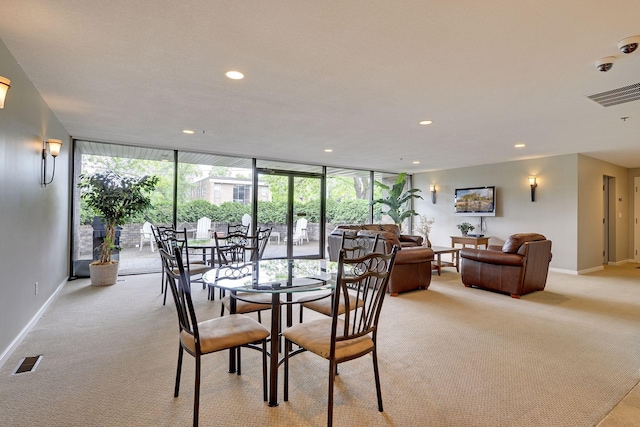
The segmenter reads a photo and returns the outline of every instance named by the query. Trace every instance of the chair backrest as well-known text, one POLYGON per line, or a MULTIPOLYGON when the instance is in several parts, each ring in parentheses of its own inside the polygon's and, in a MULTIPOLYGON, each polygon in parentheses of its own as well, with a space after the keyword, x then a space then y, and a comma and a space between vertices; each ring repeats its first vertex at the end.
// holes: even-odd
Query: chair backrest
POLYGON ((272 228, 259 228, 257 232, 256 241, 256 250, 253 251, 251 260, 253 261, 262 260, 263 255, 270 237, 271 231, 272 233, 272 228))
POLYGON ((245 225, 241 224, 230 224, 230 222, 227 226, 227 233, 230 234, 234 234, 238 233, 241 234, 248 235, 249 229, 249 227, 245 225))
POLYGON ((186 333, 194 337, 195 348, 196 354, 201 354, 200 342, 196 316, 191 296, 191 285, 189 277, 185 270, 180 250, 179 248, 174 248, 172 253, 168 252, 163 248, 159 249, 167 276, 176 307, 178 316, 180 333, 186 333), (177 272, 172 266, 177 265, 177 272))
POLYGON ((240 261, 244 261, 244 257, 245 249, 249 246, 248 237, 244 233, 232 232, 234 233, 229 233, 223 238, 219 237, 217 233, 214 233, 214 236, 218 261, 218 265, 225 265, 240 261))
POLYGON ((301 235, 306 232, 307 224, 308 222, 306 218, 299 218, 296 222, 294 231, 294 235, 301 235))
POLYGON ((364 235, 360 236, 353 234, 343 233, 341 239, 341 247, 345 252, 345 258, 358 258, 368 254, 374 252, 377 246, 379 238, 379 234, 371 235, 364 235))
POLYGON ((190 275, 190 266, 189 253, 188 232, 186 228, 181 230, 172 230, 173 234, 173 246, 178 247, 181 251, 181 255, 185 265, 185 269, 188 275, 190 275))
POLYGON ((244 279, 248 277, 252 277, 253 273, 253 263, 249 262, 243 262, 241 263, 230 264, 217 269, 215 279, 216 281, 221 280, 237 280, 244 279))
POLYGON ((151 229, 155 240, 157 244, 158 248, 165 248, 166 251, 170 251, 171 246, 169 245, 169 241, 173 239, 174 230, 169 227, 163 226, 152 226, 151 229))
POLYGON ((210 232, 211 224, 211 220, 207 217, 201 217, 197 222, 196 235, 195 239, 210 239, 211 235, 210 232))
POLYGON ((340 251, 336 285, 334 291, 330 357, 334 359, 336 342, 352 339, 372 333, 375 342, 379 317, 386 292, 389 278, 398 248, 395 245, 389 254, 373 252, 358 258, 347 258, 344 248, 340 251), (345 304, 344 314, 338 309, 341 303, 345 304), (339 329, 338 324, 342 319, 345 328, 339 329))

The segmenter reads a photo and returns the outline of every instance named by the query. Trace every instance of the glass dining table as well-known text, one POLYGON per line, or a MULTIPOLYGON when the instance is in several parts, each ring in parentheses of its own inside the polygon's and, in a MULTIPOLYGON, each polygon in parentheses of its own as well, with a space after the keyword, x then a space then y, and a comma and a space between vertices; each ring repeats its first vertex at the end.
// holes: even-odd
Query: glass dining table
MULTIPOLYGON (((226 266, 220 266, 204 274, 203 279, 207 285, 229 291, 231 295, 230 306, 231 313, 235 313, 235 303, 238 292, 243 292, 243 298, 250 299, 250 293, 266 293, 271 294, 271 314, 269 364, 269 391, 268 402, 269 406, 278 406, 277 391, 278 368, 282 360, 279 359, 279 333, 281 310, 282 305, 286 306, 286 326, 292 326, 292 306, 297 303, 293 298, 294 293, 332 290, 335 286, 337 263, 318 259, 274 259, 257 261, 245 263, 251 272, 241 279, 234 279, 226 277, 232 272, 232 267, 226 266)), ((236 372, 235 351, 229 351, 229 372, 236 372)), ((325 293, 320 293, 319 298, 324 297, 325 293)))

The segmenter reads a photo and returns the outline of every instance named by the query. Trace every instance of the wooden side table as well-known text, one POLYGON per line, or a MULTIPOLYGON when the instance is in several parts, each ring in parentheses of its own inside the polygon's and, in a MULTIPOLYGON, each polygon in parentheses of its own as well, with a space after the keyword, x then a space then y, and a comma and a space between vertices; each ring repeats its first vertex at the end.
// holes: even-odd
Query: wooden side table
POLYGON ((432 246, 431 248, 433 251, 436 258, 435 263, 432 269, 437 270, 439 276, 441 275, 441 271, 443 267, 449 267, 447 266, 455 267, 457 272, 459 272, 459 258, 460 248, 451 248, 439 246, 432 246), (444 254, 451 254, 451 261, 442 261, 441 256, 444 254))
POLYGON ((451 247, 453 248, 457 244, 461 244, 463 248, 467 245, 473 245, 476 250, 479 247, 477 246, 484 245, 486 250, 488 247, 489 237, 480 237, 458 236, 451 236, 451 247))

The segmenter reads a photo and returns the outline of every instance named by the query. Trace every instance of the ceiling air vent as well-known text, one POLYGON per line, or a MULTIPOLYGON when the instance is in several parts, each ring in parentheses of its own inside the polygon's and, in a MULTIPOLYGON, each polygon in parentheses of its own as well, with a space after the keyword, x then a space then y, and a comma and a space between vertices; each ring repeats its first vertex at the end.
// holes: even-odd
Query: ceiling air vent
POLYGON ((631 85, 609 91, 587 96, 592 100, 605 107, 616 105, 633 101, 640 99, 640 83, 636 83, 631 85))

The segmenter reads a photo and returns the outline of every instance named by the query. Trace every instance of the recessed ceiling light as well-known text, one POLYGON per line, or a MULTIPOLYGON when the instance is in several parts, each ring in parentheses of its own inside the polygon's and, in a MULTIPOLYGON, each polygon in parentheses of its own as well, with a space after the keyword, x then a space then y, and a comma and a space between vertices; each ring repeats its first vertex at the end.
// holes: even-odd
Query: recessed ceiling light
POLYGON ((414 161, 411 163, 416 164, 420 164, 420 161, 414 161))
POLYGON ((331 148, 323 150, 328 153, 333 152, 333 149, 329 149, 331 148))
POLYGON ((523 143, 518 143, 513 146, 516 148, 523 148, 527 145, 523 143))
POLYGON ((182 132, 185 134, 193 134, 196 133, 192 130, 184 129, 182 132))
POLYGON ((429 125, 433 123, 431 120, 424 120, 419 122, 420 125, 429 125))
POLYGON ((236 80, 242 79, 244 78, 244 74, 240 72, 236 71, 229 71, 225 74, 228 78, 236 80))

